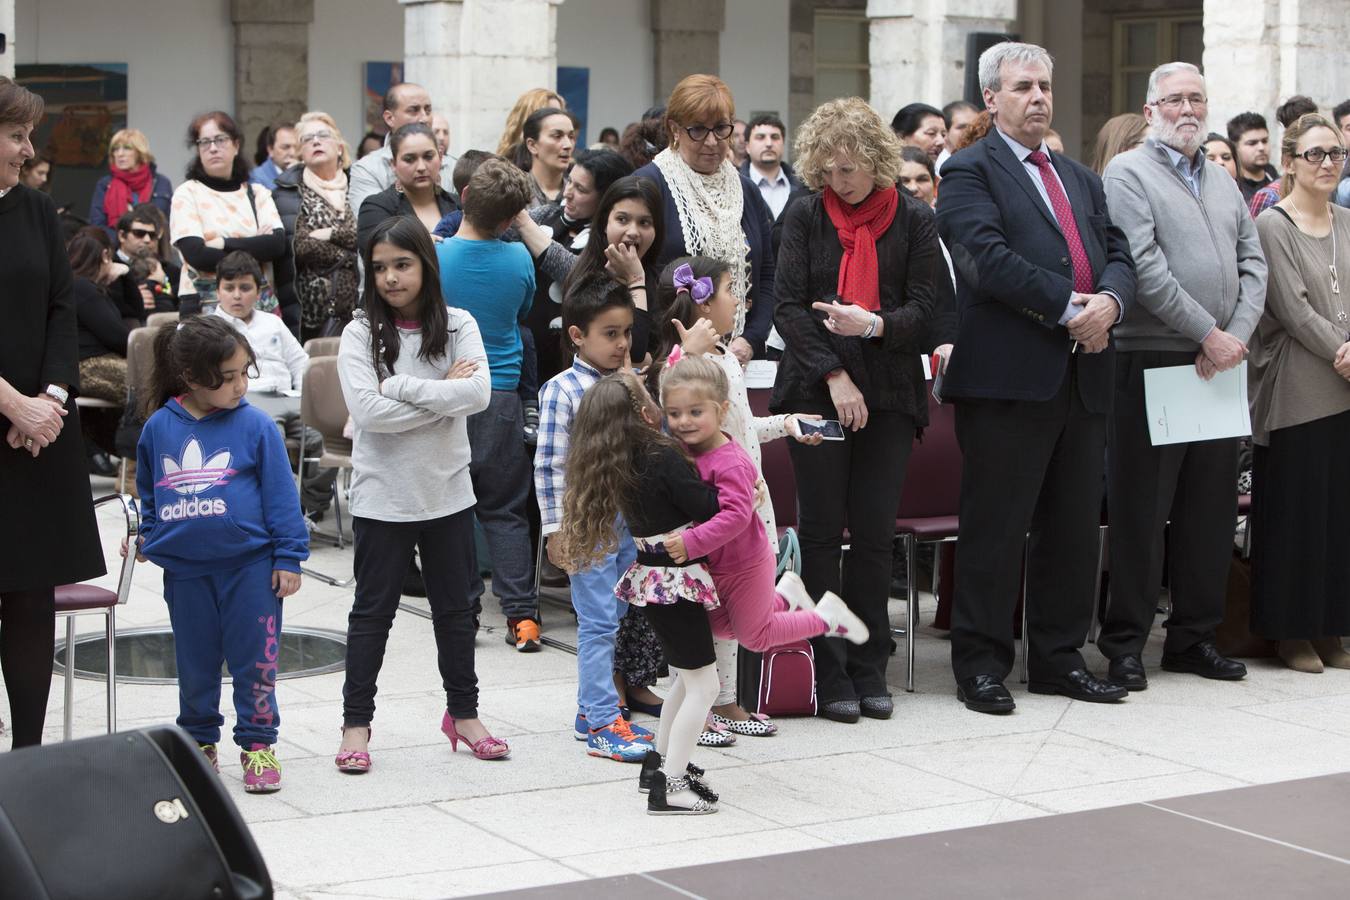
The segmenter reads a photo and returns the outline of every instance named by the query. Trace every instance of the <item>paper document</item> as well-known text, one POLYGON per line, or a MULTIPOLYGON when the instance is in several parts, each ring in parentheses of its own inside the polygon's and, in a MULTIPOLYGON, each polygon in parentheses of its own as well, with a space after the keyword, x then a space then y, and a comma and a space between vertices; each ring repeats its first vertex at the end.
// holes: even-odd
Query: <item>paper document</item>
POLYGON ((747 389, 769 389, 773 387, 775 381, 778 365, 776 361, 766 360, 752 360, 746 367, 744 374, 747 389))
POLYGON ((1192 365, 1149 369, 1144 372, 1146 411, 1148 418, 1151 442, 1154 446, 1251 435, 1251 428, 1247 392, 1247 365, 1245 361, 1234 368, 1216 375, 1209 381, 1203 380, 1192 365))

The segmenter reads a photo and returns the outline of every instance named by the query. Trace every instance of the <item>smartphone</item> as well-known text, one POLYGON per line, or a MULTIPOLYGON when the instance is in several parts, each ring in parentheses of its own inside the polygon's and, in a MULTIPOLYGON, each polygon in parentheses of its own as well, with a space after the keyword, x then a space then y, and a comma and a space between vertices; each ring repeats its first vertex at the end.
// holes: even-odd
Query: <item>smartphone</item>
POLYGON ((798 419, 798 425, 803 435, 820 434, 825 441, 841 441, 845 439, 843 428, 838 420, 816 420, 798 419))

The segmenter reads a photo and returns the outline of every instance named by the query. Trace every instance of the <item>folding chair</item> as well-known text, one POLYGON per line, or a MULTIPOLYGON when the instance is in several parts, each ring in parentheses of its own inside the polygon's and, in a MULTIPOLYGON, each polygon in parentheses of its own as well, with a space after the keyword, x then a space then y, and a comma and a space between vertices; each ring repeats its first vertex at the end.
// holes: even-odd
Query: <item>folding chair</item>
POLYGON ((328 337, 312 338, 304 343, 303 348, 311 359, 324 356, 337 356, 341 341, 340 337, 328 337))
POLYGON ((84 614, 103 614, 105 618, 105 645, 107 672, 107 730, 109 734, 116 730, 116 638, 115 610, 128 601, 136 555, 135 551, 139 529, 139 515, 134 501, 129 495, 113 494, 94 500, 95 508, 108 504, 120 504, 123 515, 128 552, 121 566, 115 591, 87 583, 58 586, 55 590, 56 616, 66 618, 64 689, 63 740, 70 740, 72 731, 75 658, 75 617, 84 614))

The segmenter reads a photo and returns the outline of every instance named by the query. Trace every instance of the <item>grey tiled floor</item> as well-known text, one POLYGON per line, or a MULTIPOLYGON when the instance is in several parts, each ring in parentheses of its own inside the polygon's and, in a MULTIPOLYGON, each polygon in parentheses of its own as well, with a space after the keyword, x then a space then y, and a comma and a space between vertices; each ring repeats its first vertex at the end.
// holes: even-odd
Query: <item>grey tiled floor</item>
MULTIPOLYGON (((634 784, 636 768, 587 757, 571 735, 575 688, 574 657, 554 650, 521 656, 502 642, 502 623, 490 600, 477 652, 482 714, 494 732, 513 745, 510 760, 485 763, 451 750, 437 729, 442 706, 429 621, 404 612, 395 622, 380 683, 371 774, 344 778, 331 765, 339 738, 341 673, 281 682, 283 791, 270 797, 245 796, 237 767, 225 766, 224 782, 249 822, 283 898, 424 898, 459 896, 783 854, 731 867, 735 872, 774 872, 814 850, 843 847, 848 864, 877 870, 879 860, 861 843, 923 834, 912 870, 881 861, 886 876, 898 885, 918 875, 920 856, 951 847, 941 866, 959 872, 963 864, 966 828, 1015 821, 1007 863, 1026 867, 1014 848, 1058 834, 1052 822, 1085 822, 1067 835, 1097 827, 1095 818, 1020 822, 1046 816, 1350 771, 1350 671, 1307 676, 1254 660, 1246 682, 1223 684, 1157 671, 1158 641, 1149 646, 1151 689, 1111 708, 1026 693, 1011 681, 1019 709, 1007 718, 967 713, 954 699, 946 641, 926 630, 918 635, 917 692, 903 693, 903 664, 893 665, 894 720, 843 726, 820 720, 782 720, 780 736, 743 739, 726 751, 703 750, 697 758, 724 799, 718 815, 689 819, 648 817, 634 784)), ((299 594, 285 602, 287 624, 344 630, 352 593, 307 579, 299 594)), ((119 689, 120 728, 173 721, 177 694, 170 686, 122 685, 119 689)), ((118 619, 123 628, 166 623, 157 569, 138 567, 133 597, 118 619)), ((1159 839, 1120 851, 1135 867, 1074 875, 1074 892, 1109 887, 1106 876, 1133 877, 1143 859, 1154 867, 1179 845, 1159 839)), ((1136 819, 1110 826, 1120 842, 1162 826, 1222 830, 1147 807, 1131 808, 1136 819)), ((102 683, 79 680, 74 711, 77 736, 99 733, 103 728, 102 683)), ((350 575, 351 551, 317 547, 310 565, 327 573, 350 575)), ((1283 840, 1344 856, 1343 832, 1335 847, 1299 830, 1292 814, 1283 840)), ((1288 860, 1318 877, 1336 863, 1296 851, 1288 860)), ((47 737, 59 741, 62 709, 59 681, 54 681, 47 737)), ((569 635, 564 614, 547 612, 549 633, 569 635)), ((1205 818, 1204 797, 1187 799, 1186 812, 1205 818)), ((1286 795, 1277 791, 1251 808, 1254 817, 1286 795)), ((1283 864, 1273 861, 1268 883, 1276 883, 1283 864)), ((95 631, 101 619, 90 617, 80 627, 95 631)), ((1065 845, 1064 858, 1090 854, 1065 845)), ((1090 664, 1104 665, 1089 647, 1090 664)), ((110 484, 95 478, 96 494, 110 484)))

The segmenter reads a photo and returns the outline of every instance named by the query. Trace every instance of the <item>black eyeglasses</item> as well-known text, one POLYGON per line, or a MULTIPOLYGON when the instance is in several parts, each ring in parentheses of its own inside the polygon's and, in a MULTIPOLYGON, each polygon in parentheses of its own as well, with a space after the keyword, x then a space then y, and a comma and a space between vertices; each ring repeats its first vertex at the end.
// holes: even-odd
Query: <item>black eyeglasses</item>
POLYGON ((703 143, 711 132, 719 141, 727 140, 732 134, 734 130, 734 125, 730 123, 722 123, 712 128, 700 125, 681 127, 695 143, 703 143))
POLYGON ((128 230, 128 233, 134 237, 140 239, 144 239, 153 240, 157 239, 157 231, 151 230, 146 230, 138 229, 133 227, 128 230))
POLYGON ((1303 152, 1294 154, 1295 157, 1301 158, 1313 165, 1320 166, 1324 160, 1329 157, 1334 164, 1342 164, 1350 154, 1346 149, 1337 147, 1329 150, 1315 146, 1303 152))
POLYGON ((227 135, 217 135, 210 138, 202 138, 195 141, 197 147, 204 150, 213 146, 218 147, 223 147, 232 142, 233 139, 227 135))

